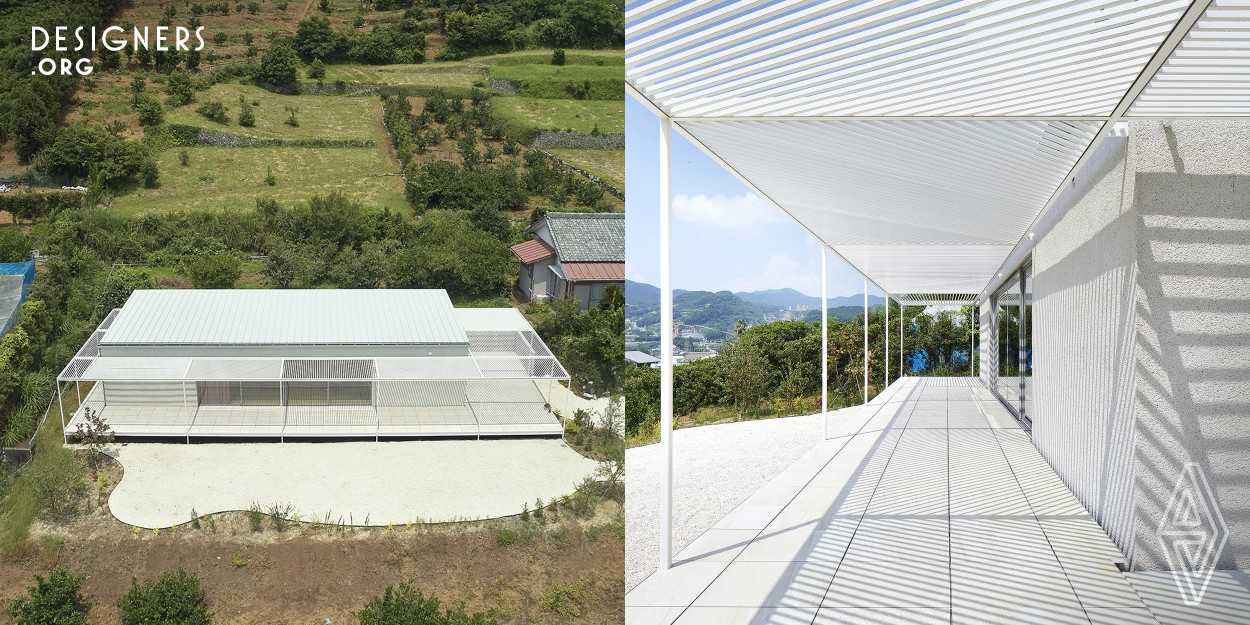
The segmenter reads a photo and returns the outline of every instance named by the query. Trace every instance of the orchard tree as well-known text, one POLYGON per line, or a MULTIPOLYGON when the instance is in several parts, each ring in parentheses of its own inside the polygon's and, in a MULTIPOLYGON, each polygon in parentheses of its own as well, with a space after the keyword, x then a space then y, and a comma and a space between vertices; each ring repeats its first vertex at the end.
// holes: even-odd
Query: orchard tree
POLYGON ((299 59, 295 50, 289 43, 279 42, 269 48, 262 57, 258 77, 261 81, 276 85, 287 85, 294 84, 298 78, 298 71, 299 59))

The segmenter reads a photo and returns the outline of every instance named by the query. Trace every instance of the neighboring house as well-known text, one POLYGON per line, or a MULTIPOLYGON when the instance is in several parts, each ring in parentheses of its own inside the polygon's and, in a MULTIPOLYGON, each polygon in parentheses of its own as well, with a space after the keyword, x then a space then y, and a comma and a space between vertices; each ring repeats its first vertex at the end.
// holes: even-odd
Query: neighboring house
POLYGON ((660 359, 644 352, 635 350, 627 350, 624 354, 627 361, 636 366, 641 367, 652 367, 656 366, 660 363, 660 359))
POLYGON ((598 304, 604 288, 611 284, 624 288, 625 238, 625 219, 622 213, 581 213, 549 212, 529 229, 532 239, 511 248, 521 262, 519 287, 528 301, 540 301, 557 297, 577 297, 584 311, 598 304))

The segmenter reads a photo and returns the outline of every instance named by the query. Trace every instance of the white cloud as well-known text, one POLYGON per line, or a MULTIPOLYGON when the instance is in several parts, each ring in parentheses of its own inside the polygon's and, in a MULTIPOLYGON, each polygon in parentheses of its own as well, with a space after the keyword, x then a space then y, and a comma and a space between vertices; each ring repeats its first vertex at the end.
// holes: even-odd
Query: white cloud
POLYGON ((780 224, 785 222, 784 216, 767 202, 752 193, 733 196, 699 194, 691 196, 682 194, 674 197, 673 208, 675 217, 682 222, 702 227, 713 228, 725 233, 741 236, 754 236, 762 225, 780 224))
POLYGON ((773 253, 770 257, 762 274, 749 278, 738 278, 732 281, 727 288, 736 292, 746 292, 771 289, 792 288, 803 293, 820 295, 820 282, 819 265, 815 259, 807 263, 802 263, 789 255, 773 253))

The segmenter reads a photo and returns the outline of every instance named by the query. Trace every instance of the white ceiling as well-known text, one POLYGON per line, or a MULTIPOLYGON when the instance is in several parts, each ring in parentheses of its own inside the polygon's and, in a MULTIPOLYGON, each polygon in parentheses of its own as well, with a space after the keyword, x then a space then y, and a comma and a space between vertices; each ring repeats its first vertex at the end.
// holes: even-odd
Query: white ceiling
POLYGON ((654 0, 627 5, 626 78, 634 93, 674 120, 679 130, 889 293, 979 293, 984 289, 1068 177, 1117 120, 1133 117, 1250 115, 1250 0, 1185 2, 1181 0, 853 2, 794 0, 721 2, 654 0))

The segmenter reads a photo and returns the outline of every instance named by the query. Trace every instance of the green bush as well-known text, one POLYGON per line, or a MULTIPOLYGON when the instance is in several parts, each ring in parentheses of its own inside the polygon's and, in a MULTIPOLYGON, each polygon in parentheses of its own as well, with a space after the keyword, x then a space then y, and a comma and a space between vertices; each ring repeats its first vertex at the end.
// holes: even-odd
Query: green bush
POLYGON ((474 613, 470 614, 462 607, 443 610, 437 598, 424 596, 420 591, 413 589, 407 582, 395 587, 387 587, 382 596, 373 598, 360 611, 353 614, 361 625, 499 625, 494 612, 474 613))
POLYGON ((552 65, 561 66, 565 65, 566 61, 566 57, 565 52, 562 48, 553 50, 551 62, 552 65))
POLYGON ((232 289, 242 274, 242 264, 238 257, 229 253, 214 253, 212 254, 201 254, 194 257, 186 263, 186 273, 195 288, 206 289, 232 289))
POLYGON ((219 123, 224 124, 228 122, 225 106, 219 101, 215 100, 211 100, 201 104, 196 110, 197 113, 210 120, 219 123))
POLYGON ((198 577, 179 569, 162 575, 159 579, 142 583, 132 579, 131 589, 116 602, 121 612, 122 625, 210 625, 211 620, 205 601, 205 595, 198 577))
POLYGON ((166 104, 172 108, 182 106, 191 102, 194 96, 194 90, 190 76, 186 71, 178 70, 170 73, 166 83, 166 91, 167 95, 166 104))
POLYGON ((297 70, 299 59, 295 50, 287 43, 278 43, 271 46, 262 57, 260 68, 257 78, 261 81, 280 86, 292 84, 297 81, 297 70))
POLYGON ((138 115, 139 121, 142 126, 153 126, 158 125, 163 122, 163 108, 160 102, 156 98, 146 94, 138 94, 136 98, 134 107, 138 115))
POLYGON ((36 584, 28 588, 28 598, 19 598, 10 605, 9 614, 18 625, 84 625, 87 621, 87 614, 81 603, 78 591, 84 576, 72 574, 62 568, 52 570, 47 579, 35 574, 36 584))
POLYGON ((239 125, 243 127, 254 127, 256 122, 255 114, 252 105, 248 102, 244 101, 241 105, 238 121, 239 125))
MULTIPOLYGON (((508 528, 503 528, 498 531, 496 538, 498 546, 509 546, 519 542, 519 534, 516 530, 508 528)), ((525 517, 529 517, 527 513, 525 517)))
POLYGON ((60 521, 68 520, 79 513, 88 494, 88 487, 85 481, 82 468, 72 455, 66 452, 53 455, 45 462, 30 466, 29 477, 39 506, 46 511, 53 520, 60 521))

